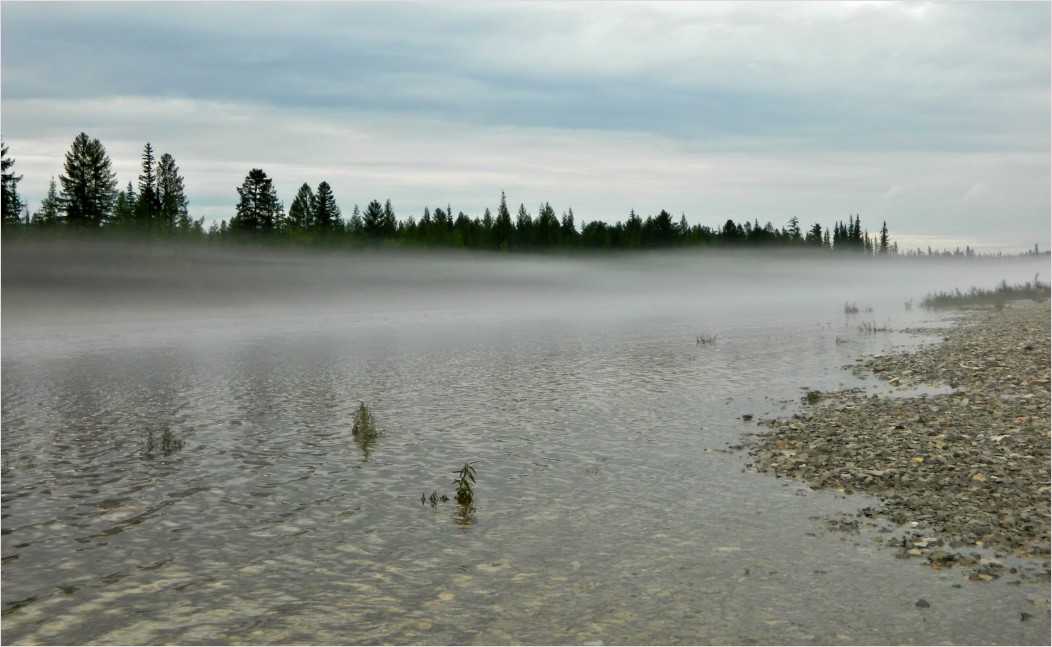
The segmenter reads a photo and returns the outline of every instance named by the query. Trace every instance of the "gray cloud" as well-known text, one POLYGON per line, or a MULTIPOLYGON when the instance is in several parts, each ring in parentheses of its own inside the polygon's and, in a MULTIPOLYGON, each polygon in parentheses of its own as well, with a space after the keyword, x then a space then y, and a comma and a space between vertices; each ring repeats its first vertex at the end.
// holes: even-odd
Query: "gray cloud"
POLYGON ((229 210, 234 188, 250 166, 264 166, 290 195, 300 181, 344 181, 344 193, 385 194, 412 207, 445 200, 450 189, 471 205, 508 187, 522 187, 528 202, 557 199, 621 219, 634 202, 677 201, 691 218, 707 217, 720 204, 721 213, 824 221, 866 208, 889 209, 892 203, 875 199, 900 187, 893 215, 916 229, 967 226, 975 239, 1007 210, 1026 220, 1028 235, 1048 239, 1050 108, 1050 16, 1048 3, 557 3, 551 4, 263 3, 3 3, 2 79, 4 134, 24 174, 27 195, 39 198, 74 135, 82 129, 104 140, 125 182, 136 174, 138 151, 146 140, 175 155, 188 178, 192 202, 211 219, 229 210), (1011 206, 999 209, 961 198, 977 184, 1011 206), (867 169, 850 183, 837 184, 846 169, 867 169), (916 170, 908 190, 899 186, 903 167, 916 170), (961 171, 960 159, 986 160, 961 171), (803 217, 805 209, 834 211, 803 217))

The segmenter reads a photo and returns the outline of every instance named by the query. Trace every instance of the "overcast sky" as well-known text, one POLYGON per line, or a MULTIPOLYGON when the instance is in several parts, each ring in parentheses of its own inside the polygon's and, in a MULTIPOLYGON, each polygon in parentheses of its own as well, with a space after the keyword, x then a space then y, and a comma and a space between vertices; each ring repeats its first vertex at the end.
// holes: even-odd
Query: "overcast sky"
POLYGON ((36 209, 76 135, 82 131, 106 145, 122 187, 137 178, 143 145, 172 154, 186 179, 191 215, 211 221, 233 216, 238 188, 251 168, 263 168, 288 206, 301 183, 329 182, 343 211, 390 198, 400 219, 447 203, 473 217, 496 207, 503 189, 513 210, 522 202, 534 216, 539 203, 550 202, 559 214, 572 206, 577 222, 625 220, 632 209, 644 216, 664 210, 716 228, 727 220, 830 225, 857 213, 871 233, 885 220, 900 247, 969 245, 983 251, 1049 249, 1052 202, 1050 151, 1050 3, 628 3, 97 3, 3 2, 2 8, 0 127, 31 210, 36 209))

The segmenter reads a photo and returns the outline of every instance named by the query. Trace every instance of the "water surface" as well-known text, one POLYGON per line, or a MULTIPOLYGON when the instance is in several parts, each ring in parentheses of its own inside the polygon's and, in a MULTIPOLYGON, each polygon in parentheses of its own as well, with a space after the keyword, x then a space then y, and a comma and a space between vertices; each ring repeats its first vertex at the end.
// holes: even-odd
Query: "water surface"
POLYGON ((965 643, 1048 644, 1047 583, 1000 581, 981 584, 895 558, 875 529, 846 535, 827 531, 826 519, 873 503, 752 472, 748 455, 728 449, 765 417, 792 414, 805 390, 866 386, 842 368, 860 356, 931 341, 896 332, 865 334, 857 326, 867 320, 893 329, 946 325, 937 316, 903 304, 933 290, 1031 279, 1041 263, 889 265, 690 255, 542 259, 361 254, 351 257, 269 254, 217 257, 196 251, 53 254, 39 250, 13 255, 5 246, 3 330, 3 641, 10 643, 338 643, 342 644, 965 643), (453 494, 454 470, 477 460, 476 506, 465 513, 451 501, 433 506, 420 495, 453 494), (370 405, 384 433, 365 449, 350 434, 359 401, 370 405), (158 442, 164 431, 183 445, 164 451, 158 442), (47 258, 46 280, 25 268, 47 258), (845 316, 843 302, 856 302, 863 312, 845 316), (713 344, 698 345, 697 335, 716 335, 713 344))

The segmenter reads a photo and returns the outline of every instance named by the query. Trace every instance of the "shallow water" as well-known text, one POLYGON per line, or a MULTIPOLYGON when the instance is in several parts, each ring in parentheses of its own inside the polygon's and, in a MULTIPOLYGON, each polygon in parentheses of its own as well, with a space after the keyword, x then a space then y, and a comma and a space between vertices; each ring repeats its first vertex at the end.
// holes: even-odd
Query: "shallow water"
POLYGON ((953 570, 937 572, 894 556, 877 532, 831 533, 824 519, 873 503, 754 473, 745 454, 727 449, 762 418, 792 413, 805 390, 866 385, 841 368, 860 356, 925 341, 900 333, 863 334, 859 321, 901 327, 945 325, 935 316, 902 303, 932 290, 1033 278, 1034 265, 930 266, 874 271, 864 268, 671 256, 636 259, 490 259, 378 256, 365 267, 323 262, 354 280, 329 280, 307 295, 296 280, 245 298, 184 289, 174 299, 57 299, 58 288, 19 290, 5 261, 3 352, 3 640, 7 643, 340 643, 344 644, 967 643, 1048 644, 1047 583, 970 582, 953 570), (451 501, 433 506, 420 495, 453 494, 454 470, 477 460, 476 507, 465 514, 451 501), (366 452, 351 436, 354 411, 364 400, 384 432, 366 452), (157 442, 165 429, 183 445, 165 453, 157 442), (845 300, 874 311, 844 315, 845 300), (715 344, 698 345, 696 335, 717 335, 715 344))

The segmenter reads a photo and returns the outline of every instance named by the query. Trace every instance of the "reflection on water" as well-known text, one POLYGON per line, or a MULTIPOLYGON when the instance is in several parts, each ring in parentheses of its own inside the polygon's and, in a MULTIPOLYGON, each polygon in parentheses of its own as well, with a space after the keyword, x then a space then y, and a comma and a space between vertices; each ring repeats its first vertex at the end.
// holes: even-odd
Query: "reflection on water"
MULTIPOLYGON (((820 279, 812 273, 778 282, 777 310, 759 295, 722 302, 688 280, 634 299, 642 275, 597 298, 518 306, 509 294, 496 306, 453 293, 449 310, 410 309, 403 299, 389 311, 362 311, 360 301, 260 315, 185 316, 169 324, 127 317, 90 325, 52 324, 43 343, 40 328, 5 324, 3 346, 3 638, 5 642, 96 643, 781 643, 1048 643, 1044 586, 1022 582, 969 583, 952 571, 933 572, 880 547, 880 533, 830 534, 822 519, 870 504, 751 472, 742 454, 725 451, 761 419, 791 411, 805 391, 861 384, 841 366, 913 339, 899 333, 864 334, 840 311, 847 295, 810 290, 793 303, 784 284, 820 279), (476 472, 471 506, 457 505, 453 480, 469 461, 476 472), (364 402, 381 432, 369 438, 354 432, 364 402), (696 344, 702 334, 718 336, 712 344, 696 344), (1024 611, 1041 621, 1019 622, 1024 611)), ((927 313, 902 311, 910 292, 872 301, 881 324, 927 326, 927 313)))

